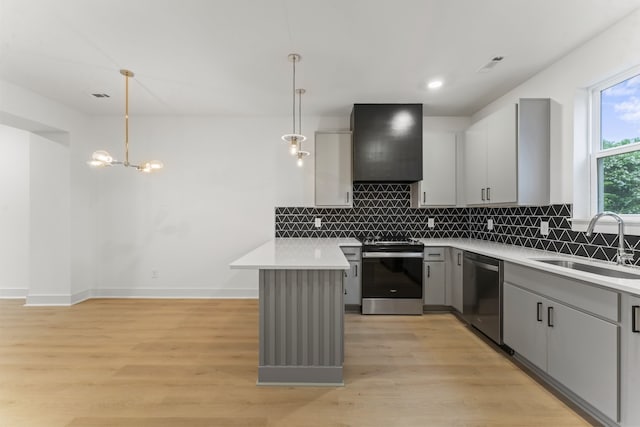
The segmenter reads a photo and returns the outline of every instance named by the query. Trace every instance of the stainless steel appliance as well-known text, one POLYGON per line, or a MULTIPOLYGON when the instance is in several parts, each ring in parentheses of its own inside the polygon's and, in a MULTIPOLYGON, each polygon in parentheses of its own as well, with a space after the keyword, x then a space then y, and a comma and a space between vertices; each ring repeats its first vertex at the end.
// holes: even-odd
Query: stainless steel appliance
POLYGON ((469 323, 498 344, 502 345, 502 298, 503 264, 501 260, 465 251, 463 266, 463 316, 469 323))
POLYGON ((401 236, 379 236, 360 239, 363 243, 362 262, 362 314, 422 314, 423 308, 423 257, 424 245, 416 240, 401 236))

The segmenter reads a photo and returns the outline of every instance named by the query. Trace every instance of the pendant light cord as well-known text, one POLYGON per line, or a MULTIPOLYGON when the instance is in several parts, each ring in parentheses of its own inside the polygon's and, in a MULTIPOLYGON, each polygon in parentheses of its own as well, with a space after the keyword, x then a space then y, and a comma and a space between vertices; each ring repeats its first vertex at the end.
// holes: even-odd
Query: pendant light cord
MULTIPOLYGON (((302 135, 301 120, 301 102, 302 90, 298 90, 298 109, 299 107, 298 116, 298 122, 299 120, 298 131, 301 136, 302 135)), ((301 150, 302 146, 302 141, 300 141, 299 147, 301 150)))
POLYGON ((296 84, 295 85, 296 78, 296 62, 297 58, 294 56, 292 61, 293 63, 293 85, 292 89, 293 101, 292 106, 293 130, 292 134, 296 134, 295 112, 295 106, 296 84))
POLYGON ((129 76, 125 74, 125 92, 126 90, 125 99, 125 157, 124 166, 129 166, 129 101, 128 96, 129 98, 129 76))

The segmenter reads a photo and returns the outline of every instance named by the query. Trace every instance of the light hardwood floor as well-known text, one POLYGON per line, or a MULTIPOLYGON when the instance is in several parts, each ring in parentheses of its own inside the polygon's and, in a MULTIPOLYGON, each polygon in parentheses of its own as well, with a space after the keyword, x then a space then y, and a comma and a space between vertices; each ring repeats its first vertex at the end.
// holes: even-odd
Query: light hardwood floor
POLYGON ((504 355, 495 351, 448 313, 419 316, 346 316, 345 388, 256 387, 258 306, 256 300, 103 300, 87 301, 72 307, 22 307, 23 300, 0 300, 0 427, 123 426, 127 427, 284 426, 370 426, 393 427, 428 426, 583 426, 589 424, 517 367, 504 355))

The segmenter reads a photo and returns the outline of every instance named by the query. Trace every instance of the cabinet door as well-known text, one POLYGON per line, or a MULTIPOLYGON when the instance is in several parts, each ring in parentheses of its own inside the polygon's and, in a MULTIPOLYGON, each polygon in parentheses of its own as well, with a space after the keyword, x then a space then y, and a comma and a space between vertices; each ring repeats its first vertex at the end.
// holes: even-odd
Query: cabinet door
POLYGON ((547 314, 547 332, 548 358, 547 373, 613 420, 618 420, 618 326, 559 303, 549 303, 547 314))
POLYGON ((445 263, 441 261, 437 261, 433 262, 424 262, 424 274, 423 276, 424 280, 423 284, 424 284, 423 292, 425 305, 443 305, 446 303, 445 298, 446 289, 445 280, 445 263))
POLYGON ((419 183, 420 187, 419 202, 420 206, 452 206, 456 205, 456 138, 455 133, 445 132, 423 132, 423 180, 419 183))
POLYGON ((347 132, 316 132, 315 137, 315 206, 352 206, 352 166, 351 133, 347 132))
POLYGON ((465 197, 467 204, 486 204, 487 157, 487 127, 486 118, 472 125, 465 133, 465 197))
POLYGON ((622 294, 622 318, 621 351, 621 426, 640 426, 640 386, 640 297, 622 294))
POLYGON ((517 118, 516 104, 514 104, 500 110, 488 116, 487 121, 487 199, 488 203, 504 203, 517 201, 517 132, 516 128, 517 118))
POLYGON ((545 316, 546 299, 505 282, 503 286, 503 342, 542 370, 547 370, 547 344, 545 316))
POLYGON ((361 305, 361 261, 350 261, 350 269, 345 272, 345 283, 344 290, 345 288, 344 303, 350 305, 361 305))
POLYGON ((447 284, 447 290, 450 291, 451 299, 450 303, 458 312, 462 313, 463 309, 463 264, 462 259, 463 255, 463 251, 456 249, 452 249, 450 253, 452 255, 449 259, 449 271, 451 272, 447 284))

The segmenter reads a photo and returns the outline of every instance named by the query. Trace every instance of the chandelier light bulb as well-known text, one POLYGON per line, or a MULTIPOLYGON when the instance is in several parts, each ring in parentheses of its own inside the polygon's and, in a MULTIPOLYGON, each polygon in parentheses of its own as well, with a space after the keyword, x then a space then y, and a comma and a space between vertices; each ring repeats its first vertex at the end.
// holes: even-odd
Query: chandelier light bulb
POLYGON ((292 155, 296 155, 298 151, 297 141, 294 139, 293 139, 290 144, 290 154, 292 155))
POLYGON ((302 156, 298 156, 297 162, 297 166, 299 167, 303 167, 304 163, 303 162, 303 158, 302 156))
POLYGON ((97 150, 99 151, 95 151, 92 155, 92 160, 95 161, 109 164, 113 162, 113 159, 111 155, 106 151, 102 150, 97 150))

